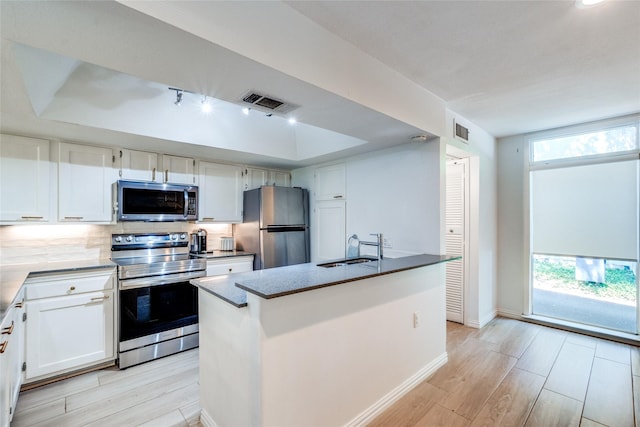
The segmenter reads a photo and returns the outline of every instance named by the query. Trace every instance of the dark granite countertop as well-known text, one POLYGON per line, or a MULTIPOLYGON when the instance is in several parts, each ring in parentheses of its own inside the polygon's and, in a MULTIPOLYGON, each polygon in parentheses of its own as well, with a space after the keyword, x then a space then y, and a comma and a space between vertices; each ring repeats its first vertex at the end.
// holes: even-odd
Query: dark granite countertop
POLYGON ((292 294, 393 273, 459 259, 453 256, 421 254, 407 257, 382 260, 378 269, 378 262, 374 261, 369 263, 346 265, 327 268, 318 266, 314 263, 301 264, 289 266, 221 276, 216 276, 192 280, 191 283, 208 292, 238 307, 243 307, 247 305, 246 291, 266 299, 275 298, 292 294))
POLYGON ((65 261, 59 262, 46 262, 26 264, 0 265, 0 320, 4 318, 6 312, 13 303, 27 277, 37 275, 42 275, 66 272, 71 272, 90 269, 103 268, 116 268, 109 258, 106 258, 91 260, 65 261))

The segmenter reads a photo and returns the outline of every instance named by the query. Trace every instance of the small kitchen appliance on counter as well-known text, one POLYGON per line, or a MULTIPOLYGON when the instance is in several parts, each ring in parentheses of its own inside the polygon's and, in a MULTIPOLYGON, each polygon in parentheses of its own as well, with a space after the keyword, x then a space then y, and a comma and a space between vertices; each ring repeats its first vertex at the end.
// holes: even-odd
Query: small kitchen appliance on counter
POLYGON ((204 229, 198 229, 189 236, 191 236, 190 243, 190 252, 196 254, 202 254, 206 253, 207 249, 207 231, 204 229))
POLYGON ((234 251, 235 249, 235 242, 233 237, 221 237, 220 240, 220 250, 223 251, 234 251))

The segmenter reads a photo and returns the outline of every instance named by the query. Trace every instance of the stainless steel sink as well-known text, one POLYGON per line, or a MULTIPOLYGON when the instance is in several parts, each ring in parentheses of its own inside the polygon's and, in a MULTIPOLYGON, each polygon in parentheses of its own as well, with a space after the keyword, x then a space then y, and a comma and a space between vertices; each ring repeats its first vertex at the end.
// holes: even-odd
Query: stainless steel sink
POLYGON ((340 260, 333 261, 326 263, 319 264, 316 266, 327 268, 356 264, 372 262, 378 259, 374 257, 359 257, 357 258, 348 258, 340 260))

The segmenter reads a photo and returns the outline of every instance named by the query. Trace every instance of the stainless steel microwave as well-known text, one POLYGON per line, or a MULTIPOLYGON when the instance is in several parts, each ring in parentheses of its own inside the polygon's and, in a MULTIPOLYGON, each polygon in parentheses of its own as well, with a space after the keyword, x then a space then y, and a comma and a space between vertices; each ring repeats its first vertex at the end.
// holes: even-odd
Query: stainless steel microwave
POLYGON ((119 180, 117 184, 117 221, 144 221, 153 222, 194 221, 198 219, 198 187, 190 185, 166 184, 152 182, 119 180))

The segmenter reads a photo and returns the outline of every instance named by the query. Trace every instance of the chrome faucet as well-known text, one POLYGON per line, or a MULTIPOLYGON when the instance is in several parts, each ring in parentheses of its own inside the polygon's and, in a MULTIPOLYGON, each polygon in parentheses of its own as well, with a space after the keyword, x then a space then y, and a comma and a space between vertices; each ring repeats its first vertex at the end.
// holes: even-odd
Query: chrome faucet
MULTIPOLYGON (((383 241, 384 243, 383 234, 381 233, 377 233, 375 234, 371 234, 369 235, 376 236, 377 240, 375 242, 373 241, 361 241, 360 240, 359 245, 375 246, 377 247, 377 257, 378 261, 382 260, 383 258, 383 241)), ((359 249, 358 247, 358 252, 360 252, 359 249)))

